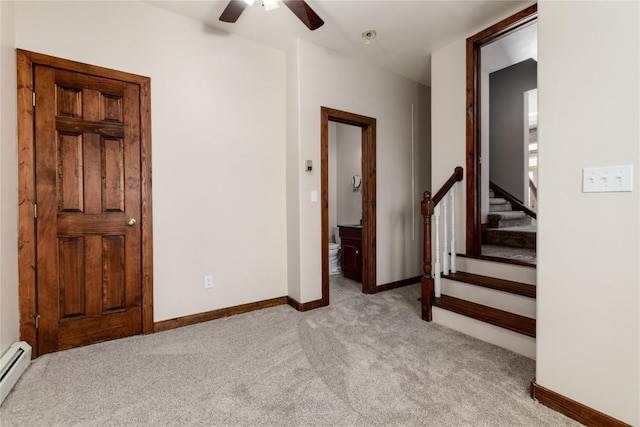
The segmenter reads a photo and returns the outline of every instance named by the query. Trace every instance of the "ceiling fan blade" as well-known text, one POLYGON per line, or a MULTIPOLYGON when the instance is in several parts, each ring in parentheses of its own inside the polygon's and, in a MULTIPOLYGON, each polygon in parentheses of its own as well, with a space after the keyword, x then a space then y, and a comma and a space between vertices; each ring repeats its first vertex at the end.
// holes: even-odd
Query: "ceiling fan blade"
POLYGON ((224 10, 219 18, 219 20, 224 22, 235 23, 248 5, 245 1, 241 0, 230 0, 228 4, 224 10))
POLYGON ((306 2, 302 0, 283 0, 283 3, 312 31, 322 26, 324 22, 306 2))

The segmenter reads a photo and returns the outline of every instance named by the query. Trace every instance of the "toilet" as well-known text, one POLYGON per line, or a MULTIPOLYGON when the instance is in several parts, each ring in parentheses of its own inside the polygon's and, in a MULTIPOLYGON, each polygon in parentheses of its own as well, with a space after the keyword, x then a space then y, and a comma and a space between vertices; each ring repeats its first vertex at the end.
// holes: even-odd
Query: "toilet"
POLYGON ((341 273, 340 262, 340 244, 339 231, 338 227, 334 227, 334 235, 335 243, 329 242, 329 275, 336 275, 341 273))

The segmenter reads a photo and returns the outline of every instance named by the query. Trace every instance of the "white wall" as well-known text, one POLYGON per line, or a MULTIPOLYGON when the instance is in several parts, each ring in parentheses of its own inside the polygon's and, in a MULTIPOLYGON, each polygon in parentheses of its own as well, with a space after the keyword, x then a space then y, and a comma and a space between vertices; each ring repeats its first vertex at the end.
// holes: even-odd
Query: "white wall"
MULTIPOLYGON (((428 150, 429 138, 428 130, 416 125, 415 151, 422 157, 412 158, 412 103, 415 108, 415 122, 427 121, 429 93, 426 87, 389 73, 349 59, 300 39, 296 46, 287 53, 296 59, 298 74, 287 77, 296 81, 298 107, 288 109, 289 113, 299 115, 288 119, 299 120, 297 134, 291 132, 287 137, 296 137, 295 141, 288 140, 288 149, 297 151, 300 159, 312 159, 316 165, 320 163, 320 107, 324 106, 376 118, 377 123, 377 285, 421 275, 421 265, 419 261, 421 249, 419 203, 423 189, 429 188, 424 167, 429 164, 428 150), (420 167, 421 173, 413 172, 413 162, 420 167)), ((321 208, 319 203, 311 203, 309 195, 312 190, 320 191, 320 176, 318 168, 314 173, 301 176, 299 188, 299 205, 289 208, 299 213, 300 225, 294 224, 288 227, 289 236, 299 242, 299 250, 290 250, 288 262, 300 264, 299 278, 301 303, 321 299, 321 208)), ((289 163, 288 168, 300 168, 300 164, 289 163)), ((289 170, 292 176, 297 172, 289 170)))
MULTIPOLYGON (((456 186, 456 235, 465 236, 465 224, 466 148, 466 118, 465 114, 466 98, 466 47, 465 40, 461 39, 444 48, 432 53, 432 84, 431 91, 432 107, 431 111, 432 131, 432 171, 431 176, 433 191, 437 191, 453 173, 455 167, 462 166, 465 170, 465 179, 456 186)), ((456 244, 457 253, 466 253, 464 238, 458 238, 456 244)))
POLYGON ((362 217, 362 191, 353 191, 352 179, 354 175, 358 175, 362 176, 362 129, 356 126, 343 124, 337 124, 336 141, 337 139, 337 180, 336 184, 337 200, 337 224, 341 225, 350 224, 358 224, 362 217))
MULTIPOLYGON (((309 172, 303 172, 303 160, 300 153, 300 87, 299 80, 289 76, 298 76, 300 68, 299 42, 297 42, 286 52, 286 75, 290 77, 286 79, 286 213, 287 235, 287 272, 288 296, 302 303, 300 280, 301 275, 300 260, 300 180, 301 174, 319 173, 315 171, 309 172)), ((317 161, 314 170, 319 167, 317 161)))
POLYGON ((539 153, 539 191, 537 383, 632 425, 640 425, 640 211, 640 6, 639 2, 544 2, 539 3, 539 137, 542 142, 539 153), (581 193, 582 167, 632 164, 634 168, 633 193, 581 193))
POLYGON ((0 102, 0 237, 0 356, 14 342, 19 339, 19 332, 17 254, 17 218, 18 214, 17 195, 17 153, 16 130, 16 71, 15 46, 14 1, 0 1, 0 93, 2 93, 0 102))
POLYGON ((338 155, 337 132, 337 128, 342 125, 340 124, 329 120, 328 127, 328 197, 328 201, 329 205, 328 209, 329 213, 329 242, 335 242, 335 227, 337 227, 338 221, 338 175, 337 171, 338 165, 338 155))
MULTIPOLYGON (((541 144, 539 156, 540 199, 538 244, 537 383, 632 425, 640 424, 639 406, 640 396, 640 326, 639 263, 640 259, 639 146, 639 17, 638 2, 566 2, 540 1, 539 9, 539 125, 541 144), (636 174, 633 193, 581 194, 581 167, 633 163, 636 174)), ((432 124, 433 188, 439 188, 457 165, 465 166, 465 40, 461 38, 432 55, 432 124)), ((458 221, 461 236, 464 232, 464 198, 459 192, 458 221)), ((464 252, 464 240, 459 239, 457 250, 464 252)), ((482 30, 503 17, 477 29, 482 30)))
POLYGON ((362 128, 355 126, 329 121, 328 126, 328 184, 329 242, 335 242, 335 230, 338 225, 353 224, 359 223, 362 213, 362 191, 353 192, 352 177, 356 174, 361 176, 362 152, 362 128))
MULTIPOLYGON (((481 131, 480 145, 481 151, 480 156, 482 162, 480 182, 481 182, 481 223, 488 223, 488 215, 490 212, 490 195, 489 191, 490 185, 490 169, 491 161, 490 150, 490 114, 489 114, 491 102, 490 79, 490 74, 486 66, 489 61, 487 60, 482 61, 481 57, 481 75, 480 82, 481 86, 480 91, 481 95, 480 102, 480 133, 481 131)), ((481 49, 481 56, 486 52, 486 46, 481 49)), ((466 164, 461 166, 466 167, 466 164)))
POLYGON ((156 321, 287 295, 285 174, 286 136, 285 107, 285 53, 227 34, 221 34, 196 22, 140 2, 47 2, 16 2, 16 38, 20 48, 151 77, 154 250, 154 316, 156 321), (203 278, 207 273, 214 276, 214 289, 205 290, 203 278))

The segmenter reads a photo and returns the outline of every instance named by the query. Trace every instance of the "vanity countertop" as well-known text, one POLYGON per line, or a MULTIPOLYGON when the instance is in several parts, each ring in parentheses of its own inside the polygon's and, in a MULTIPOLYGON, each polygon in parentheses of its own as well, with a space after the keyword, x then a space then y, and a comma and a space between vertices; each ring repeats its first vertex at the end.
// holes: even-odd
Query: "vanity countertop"
POLYGON ((338 225, 339 228, 347 228, 358 229, 362 229, 362 225, 360 224, 352 224, 348 225, 338 225))

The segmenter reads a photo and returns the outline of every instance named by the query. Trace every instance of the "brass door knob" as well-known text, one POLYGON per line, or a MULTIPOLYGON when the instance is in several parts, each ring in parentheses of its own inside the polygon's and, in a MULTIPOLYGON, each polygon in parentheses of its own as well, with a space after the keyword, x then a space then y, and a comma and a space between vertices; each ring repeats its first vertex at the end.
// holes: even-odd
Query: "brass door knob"
POLYGON ((136 219, 132 218, 130 218, 126 220, 126 225, 129 226, 133 226, 137 223, 136 219))

